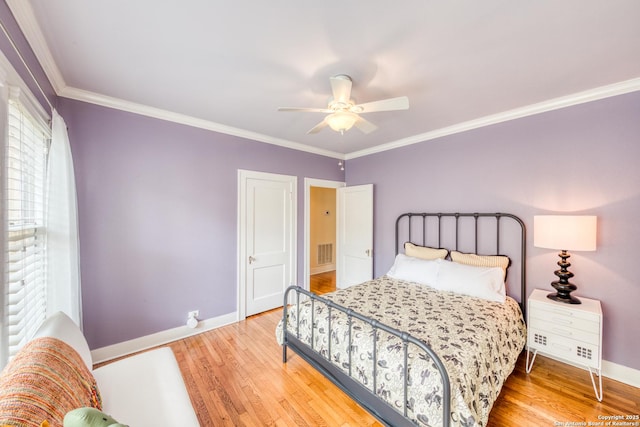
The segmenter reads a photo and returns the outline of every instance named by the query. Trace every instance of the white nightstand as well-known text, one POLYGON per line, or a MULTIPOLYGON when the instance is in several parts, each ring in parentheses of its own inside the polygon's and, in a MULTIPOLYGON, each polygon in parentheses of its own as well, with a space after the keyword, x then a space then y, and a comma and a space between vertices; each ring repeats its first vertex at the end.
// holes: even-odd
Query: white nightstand
POLYGON ((575 365, 586 367, 589 371, 596 398, 602 402, 601 354, 602 350, 602 312, 600 302, 596 300, 580 297, 582 304, 568 304, 551 300, 547 296, 551 291, 536 289, 532 293, 528 300, 528 332, 526 372, 531 372, 535 358, 538 352, 552 358, 575 365), (598 387, 594 378, 594 371, 598 377, 599 381, 598 387), (533 352, 533 356, 529 362, 530 352, 533 352))

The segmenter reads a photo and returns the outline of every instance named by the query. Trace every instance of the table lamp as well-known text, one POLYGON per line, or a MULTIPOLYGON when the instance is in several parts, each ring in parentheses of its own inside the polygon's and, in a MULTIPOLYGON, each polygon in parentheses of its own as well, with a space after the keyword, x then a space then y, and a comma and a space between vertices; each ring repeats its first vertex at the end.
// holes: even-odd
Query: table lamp
POLYGON ((557 263, 561 268, 553 273, 560 279, 550 284, 556 289, 556 293, 551 293, 546 296, 555 301, 572 304, 581 304, 580 300, 569 294, 578 287, 568 281, 575 275, 567 270, 571 265, 567 260, 570 256, 566 251, 594 251, 596 247, 596 216, 552 215, 534 216, 534 247, 557 249, 562 251, 557 255, 562 259, 557 263))

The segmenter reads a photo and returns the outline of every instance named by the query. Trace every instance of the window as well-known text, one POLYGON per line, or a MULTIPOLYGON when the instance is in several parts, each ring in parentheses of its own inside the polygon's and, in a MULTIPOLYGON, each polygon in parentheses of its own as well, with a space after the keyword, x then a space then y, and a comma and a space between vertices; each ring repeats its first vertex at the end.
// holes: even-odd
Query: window
POLYGON ((20 100, 11 96, 8 103, 7 134, 5 145, 5 186, 4 191, 5 221, 5 288, 3 318, 4 328, 2 336, 5 353, 1 362, 5 362, 23 346, 46 316, 46 244, 45 221, 45 187, 47 156, 50 138, 50 131, 47 125, 30 114, 20 100))

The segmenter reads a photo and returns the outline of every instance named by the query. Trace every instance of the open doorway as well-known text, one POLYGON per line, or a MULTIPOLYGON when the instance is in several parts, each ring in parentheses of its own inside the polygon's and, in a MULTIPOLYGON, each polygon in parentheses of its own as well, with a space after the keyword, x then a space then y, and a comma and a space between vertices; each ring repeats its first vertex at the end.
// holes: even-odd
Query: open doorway
POLYGON ((311 186, 309 194, 309 274, 309 286, 311 291, 317 294, 322 294, 336 290, 336 247, 337 243, 336 234, 336 188, 311 186))
POLYGON ((304 251, 304 289, 311 290, 311 278, 318 279, 323 278, 324 274, 335 270, 335 279, 331 279, 337 288, 343 288, 372 279, 373 269, 373 184, 367 184, 348 187, 342 182, 305 178, 304 251), (311 196, 312 186, 332 190, 332 196, 326 196, 327 201, 335 202, 335 207, 324 208, 321 204, 311 208, 311 196), (314 233, 319 229, 324 233, 324 239, 311 242, 312 228, 314 233), (331 263, 324 258, 318 263, 318 255, 323 256, 330 253, 332 257, 331 263), (312 210, 316 221, 313 227, 311 219, 312 210), (333 242, 332 249, 323 244, 333 242), (326 251, 325 255, 319 251, 326 251))
POLYGON ((304 288, 308 290, 317 291, 324 293, 336 287, 337 247, 337 189, 345 186, 345 182, 308 178, 304 178, 304 185, 305 210, 304 219, 304 227, 305 231, 304 244, 304 288), (312 209, 312 188, 314 193, 314 200, 312 209), (326 258, 330 253, 332 262, 326 258), (332 248, 326 245, 327 243, 332 243, 332 248), (311 238, 314 234, 313 243, 311 238), (324 252, 319 254, 319 250, 324 252), (319 260, 318 255, 322 256, 319 260))

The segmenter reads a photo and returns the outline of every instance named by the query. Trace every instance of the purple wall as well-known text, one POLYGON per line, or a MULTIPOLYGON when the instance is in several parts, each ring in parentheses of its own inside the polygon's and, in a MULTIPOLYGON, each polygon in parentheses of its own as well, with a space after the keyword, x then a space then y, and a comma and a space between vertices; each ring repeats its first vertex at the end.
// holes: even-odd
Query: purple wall
POLYGON ((335 159, 284 148, 61 98, 60 110, 68 125, 77 179, 80 233, 84 329, 91 347, 96 348, 183 325, 188 311, 198 309, 203 320, 237 311, 237 170, 244 169, 298 176, 298 277, 302 280, 304 177, 344 181, 344 176, 335 159))
POLYGON ((640 323, 640 264, 637 259, 640 233, 640 93, 636 92, 508 122, 347 161, 346 168, 347 185, 373 183, 375 196, 375 274, 380 275, 387 271, 393 260, 394 221, 398 214, 409 211, 468 211, 509 212, 520 216, 528 226, 528 291, 537 288, 549 289, 558 258, 556 251, 533 248, 533 216, 537 214, 571 212, 598 215, 597 251, 593 252, 574 252, 570 259, 575 276, 572 282, 578 286, 577 295, 601 300, 604 316, 603 359, 640 370, 640 342, 637 327, 640 323))
MULTIPOLYGON (((238 168, 343 181, 335 160, 59 98, 59 108, 68 125, 75 162, 78 191, 85 329, 92 349, 184 324, 186 310, 199 309, 204 319, 236 310, 236 199, 238 168)), ((598 251, 573 253, 571 259, 578 295, 601 299, 604 312, 604 359, 640 370, 640 341, 634 327, 640 323, 640 265, 635 258, 640 237, 640 93, 632 93, 471 131, 348 161, 346 171, 347 184, 375 183, 375 274, 385 273, 393 260, 393 222, 399 213, 413 210, 466 211, 503 211, 518 214, 529 227, 528 258, 528 287, 549 289, 557 259, 556 252, 532 247, 533 214, 571 212, 599 215, 598 251)), ((55 103, 55 95, 4 1, 0 3, 0 16, 50 99, 55 103)), ((0 48, 39 98, 43 100, 4 36, 0 34, 0 48)), ((302 275, 303 182, 298 183, 298 277, 302 275)))

